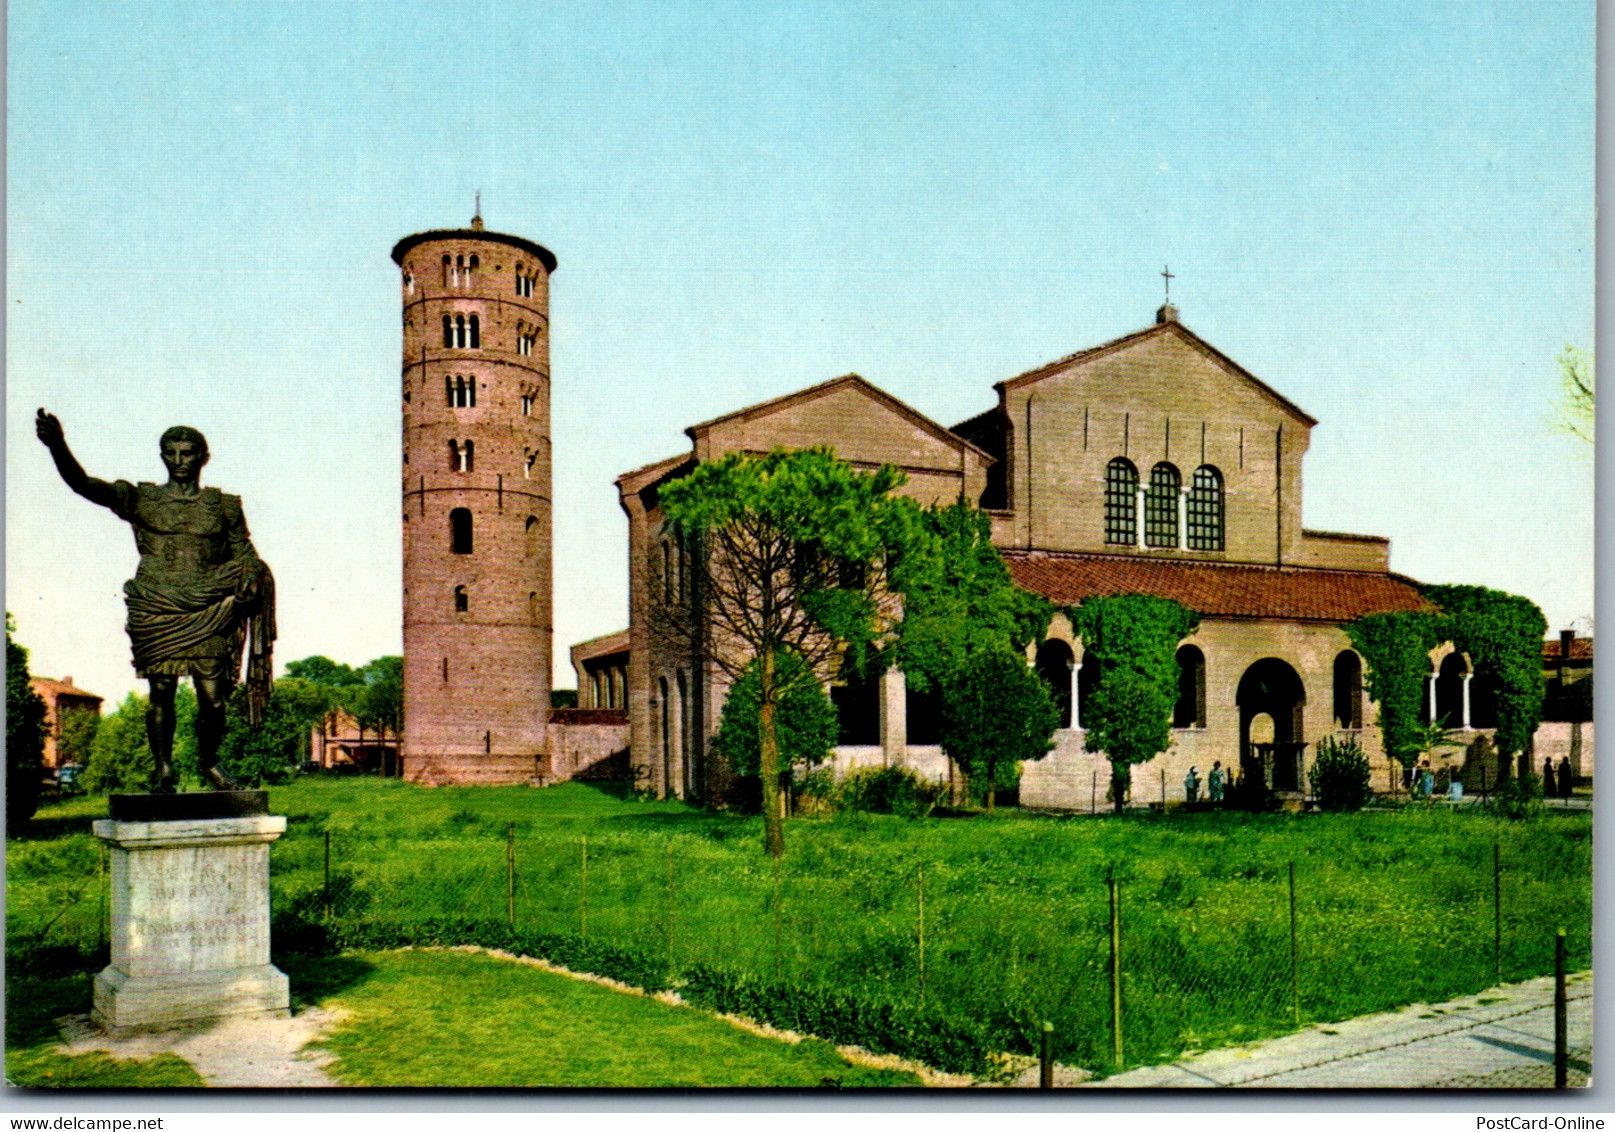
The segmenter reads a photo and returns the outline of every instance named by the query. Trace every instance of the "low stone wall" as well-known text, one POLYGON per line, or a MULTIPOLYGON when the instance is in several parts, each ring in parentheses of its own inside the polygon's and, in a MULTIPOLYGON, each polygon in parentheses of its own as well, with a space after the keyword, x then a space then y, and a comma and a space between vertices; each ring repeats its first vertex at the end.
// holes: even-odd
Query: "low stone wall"
POLYGON ((548 753, 547 768, 541 775, 540 785, 550 785, 600 770, 614 756, 626 751, 630 742, 630 729, 627 711, 599 709, 558 709, 552 713, 548 731, 548 753))

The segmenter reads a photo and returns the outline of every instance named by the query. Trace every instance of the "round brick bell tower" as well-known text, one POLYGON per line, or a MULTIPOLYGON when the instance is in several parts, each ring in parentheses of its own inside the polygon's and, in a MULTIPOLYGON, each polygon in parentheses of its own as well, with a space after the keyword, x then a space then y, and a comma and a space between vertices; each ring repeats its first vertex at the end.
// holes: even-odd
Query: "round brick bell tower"
POLYGON ((551 251, 521 237, 485 231, 479 215, 469 229, 429 231, 406 236, 391 251, 401 270, 403 319, 402 412, 404 727, 402 761, 405 778, 426 783, 502 784, 527 782, 544 771, 551 688, 552 636, 548 280, 557 263, 551 251))

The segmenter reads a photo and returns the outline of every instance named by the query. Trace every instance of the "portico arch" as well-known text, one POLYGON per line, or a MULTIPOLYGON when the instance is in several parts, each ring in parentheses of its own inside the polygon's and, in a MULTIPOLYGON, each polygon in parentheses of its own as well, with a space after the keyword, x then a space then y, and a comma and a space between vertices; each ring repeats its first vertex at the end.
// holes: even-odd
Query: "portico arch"
POLYGON ((1301 737, 1304 733, 1303 712, 1306 699, 1304 684, 1294 667, 1281 659, 1269 657, 1254 662, 1241 677, 1236 694, 1239 713, 1241 774, 1248 779, 1259 774, 1271 789, 1282 791, 1301 791, 1301 737), (1264 742, 1252 738, 1252 721, 1261 714, 1272 719, 1272 741, 1264 742))

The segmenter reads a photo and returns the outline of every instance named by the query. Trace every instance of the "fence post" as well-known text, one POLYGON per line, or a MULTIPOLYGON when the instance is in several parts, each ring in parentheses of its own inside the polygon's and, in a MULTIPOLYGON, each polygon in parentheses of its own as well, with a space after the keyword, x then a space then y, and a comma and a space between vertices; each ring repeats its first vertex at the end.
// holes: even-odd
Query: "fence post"
POLYGON ((924 870, 922 861, 918 866, 917 892, 918 902, 918 989, 919 1005, 923 1008, 925 1000, 925 917, 924 894, 924 870))
POLYGON ((1123 1064, 1122 1000, 1121 985, 1121 950, 1119 886, 1113 870, 1108 879, 1110 907, 1111 983, 1111 996, 1113 1043, 1113 1060, 1118 1070, 1123 1064))
POLYGON ((1503 980, 1502 945, 1501 873, 1500 858, 1500 843, 1494 841, 1493 868, 1494 922, 1494 985, 1500 985, 1503 980))
POLYGON ((1051 1022, 1045 1021, 1042 1026, 1040 1060, 1040 1074, 1039 1089, 1053 1089, 1053 1076, 1052 1038, 1054 1028, 1051 1022))
POLYGON ((583 834, 580 845, 580 901, 579 905, 580 925, 580 936, 587 938, 587 836, 583 834))
POLYGON ((1297 903, 1296 895, 1295 866, 1292 860, 1288 868, 1289 890, 1289 922, 1292 999, 1294 1022, 1298 1028, 1301 1024, 1301 1016, 1299 994, 1297 903))
POLYGON ((1554 1039, 1555 1043, 1554 1064, 1554 1089, 1563 1089, 1567 1087, 1568 1081, 1567 1014, 1568 1010, 1566 988, 1566 929, 1560 928, 1556 932, 1555 945, 1554 1039))
POLYGON ((507 923, 513 927, 515 920, 515 865, 514 842, 514 823, 507 823, 506 836, 507 923))
POLYGON ((322 900, 325 920, 329 920, 331 916, 331 836, 330 830, 324 830, 324 858, 322 900))
POLYGON ((666 885, 666 911, 667 967, 670 974, 674 969, 674 922, 675 906, 673 844, 670 837, 666 847, 667 880, 666 885))
POLYGON ((781 857, 775 856, 774 861, 774 939, 776 981, 783 981, 782 960, 782 921, 781 898, 781 857))

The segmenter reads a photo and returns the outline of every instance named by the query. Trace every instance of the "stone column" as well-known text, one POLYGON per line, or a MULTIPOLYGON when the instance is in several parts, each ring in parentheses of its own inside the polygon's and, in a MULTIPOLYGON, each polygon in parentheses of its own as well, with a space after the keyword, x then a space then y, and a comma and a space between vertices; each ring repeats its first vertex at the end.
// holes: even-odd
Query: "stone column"
POLYGON ((1428 678, 1428 690, 1427 694, 1429 719, 1433 724, 1437 718, 1436 710, 1437 706, 1436 688, 1438 676, 1432 673, 1428 678))
POLYGON ((1188 521, 1188 507, 1189 489, 1181 486, 1178 499, 1177 535, 1176 544, 1178 549, 1188 549, 1187 525, 1188 521))
POLYGON ((880 733, 883 761, 887 765, 903 765, 906 761, 907 750, 906 725, 906 678, 900 670, 892 669, 882 674, 879 679, 880 733))
POLYGON ((1136 489, 1135 502, 1135 517, 1136 547, 1143 550, 1146 545, 1145 533, 1146 523, 1146 488, 1141 485, 1136 489))
POLYGON ((1076 731, 1082 730, 1080 719, 1080 674, 1082 667, 1082 661, 1074 661, 1069 663, 1070 673, 1070 702, 1069 725, 1071 730, 1076 731))
POLYGON ((1462 676, 1462 730, 1467 731, 1471 730, 1471 685, 1472 673, 1465 672, 1462 676))
POLYGON ((286 817, 264 814, 184 820, 98 820, 93 832, 109 846, 111 863, 111 963, 95 977, 93 1018, 109 1030, 156 1030, 205 1019, 244 1014, 286 1015, 289 1009, 288 978, 270 963, 268 844, 285 832, 286 817))

